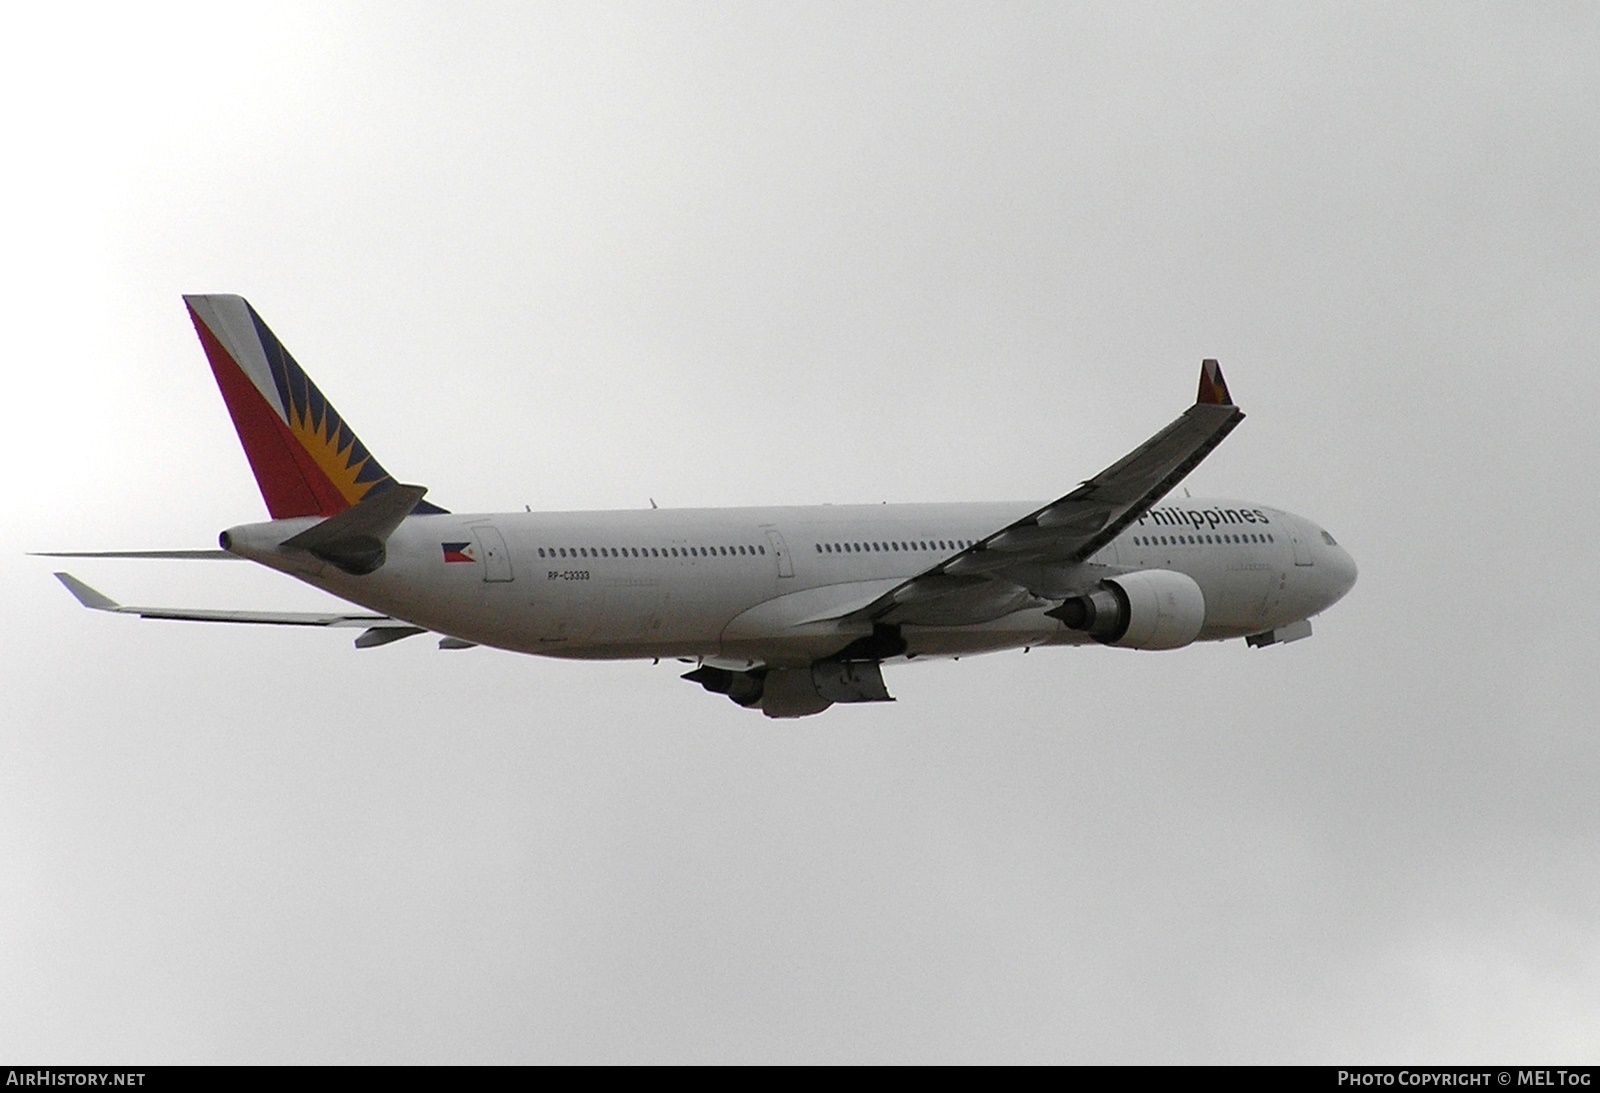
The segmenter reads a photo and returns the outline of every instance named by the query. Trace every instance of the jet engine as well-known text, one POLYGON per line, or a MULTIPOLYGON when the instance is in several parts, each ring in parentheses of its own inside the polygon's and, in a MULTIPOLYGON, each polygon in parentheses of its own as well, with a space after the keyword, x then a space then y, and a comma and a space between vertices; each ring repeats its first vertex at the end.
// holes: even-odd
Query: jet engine
POLYGON ((1083 632, 1105 645, 1150 650, 1176 649, 1191 643, 1199 634, 1205 619, 1204 595, 1194 580, 1185 574, 1168 570, 1146 570, 1106 579, 1093 591, 1068 599, 1046 614, 1062 621, 1069 629, 1083 632))

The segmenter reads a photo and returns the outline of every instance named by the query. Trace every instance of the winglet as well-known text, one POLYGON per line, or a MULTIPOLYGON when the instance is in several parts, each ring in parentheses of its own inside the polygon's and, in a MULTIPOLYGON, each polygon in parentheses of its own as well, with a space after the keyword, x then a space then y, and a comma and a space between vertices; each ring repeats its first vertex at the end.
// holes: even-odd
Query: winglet
POLYGON ((118 611, 122 606, 65 571, 53 574, 83 606, 91 609, 109 611, 118 611))
POLYGON ((1199 382, 1197 404, 1205 404, 1230 406, 1234 405, 1230 395, 1218 361, 1210 358, 1203 360, 1199 382))

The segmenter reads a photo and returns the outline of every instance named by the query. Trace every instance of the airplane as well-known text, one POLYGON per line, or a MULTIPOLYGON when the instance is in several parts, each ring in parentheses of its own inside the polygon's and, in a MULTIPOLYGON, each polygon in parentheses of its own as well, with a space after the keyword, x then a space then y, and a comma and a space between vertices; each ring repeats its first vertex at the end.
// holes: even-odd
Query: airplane
POLYGON ((447 651, 482 646, 566 659, 680 659, 694 666, 681 677, 774 719, 817 715, 837 703, 892 702, 883 678, 883 665, 1062 644, 1170 651, 1196 642, 1244 639, 1251 648, 1289 643, 1311 635, 1311 619, 1341 599, 1356 581, 1356 563, 1325 529, 1300 516, 1252 501, 1166 497, 1243 420, 1215 359, 1202 362, 1197 402, 1129 454, 1054 501, 850 505, 572 512, 453 513, 425 500, 426 487, 401 483, 383 468, 246 300, 236 295, 189 295, 184 301, 272 519, 223 530, 216 550, 40 552, 55 557, 248 559, 366 609, 356 613, 243 611, 123 606, 68 573, 55 574, 85 608, 161 619, 362 629, 355 647, 372 648, 431 631, 447 651))

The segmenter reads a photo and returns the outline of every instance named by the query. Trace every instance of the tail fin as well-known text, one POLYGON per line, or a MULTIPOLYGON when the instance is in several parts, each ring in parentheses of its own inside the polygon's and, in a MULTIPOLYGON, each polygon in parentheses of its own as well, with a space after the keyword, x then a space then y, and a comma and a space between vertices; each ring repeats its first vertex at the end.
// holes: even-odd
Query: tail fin
MULTIPOLYGON (((347 510, 369 494, 393 488, 395 481, 369 452, 245 299, 232 295, 186 295, 184 299, 272 519, 314 515, 328 517, 347 510)), ((422 501, 414 511, 421 513, 446 511, 422 501)))

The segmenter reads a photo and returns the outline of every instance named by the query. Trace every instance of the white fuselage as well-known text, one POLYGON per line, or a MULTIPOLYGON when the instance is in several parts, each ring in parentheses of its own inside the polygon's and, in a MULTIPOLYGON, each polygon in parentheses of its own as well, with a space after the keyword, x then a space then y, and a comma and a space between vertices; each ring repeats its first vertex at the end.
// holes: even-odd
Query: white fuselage
MULTIPOLYGON (((317 521, 311 517, 230 529, 229 549, 351 601, 441 634, 484 645, 548 656, 597 659, 683 657, 735 665, 804 665, 872 632, 871 624, 838 619, 1036 509, 1038 502, 1016 502, 411 516, 388 538, 386 564, 368 576, 352 576, 278 544, 317 521)), ((1205 622, 1199 641, 1244 637, 1312 616, 1338 600, 1355 580, 1351 557, 1310 520, 1251 502, 1187 499, 1163 502, 1081 565, 1062 568, 1063 586, 1090 587, 1101 577, 1145 569, 1175 570, 1193 578, 1205 596, 1205 622)), ((1023 594, 983 611, 964 604, 965 625, 940 625, 936 618, 900 627, 908 656, 951 656, 1042 644, 1081 644, 1091 640, 1043 613, 1055 604, 1023 594)))

